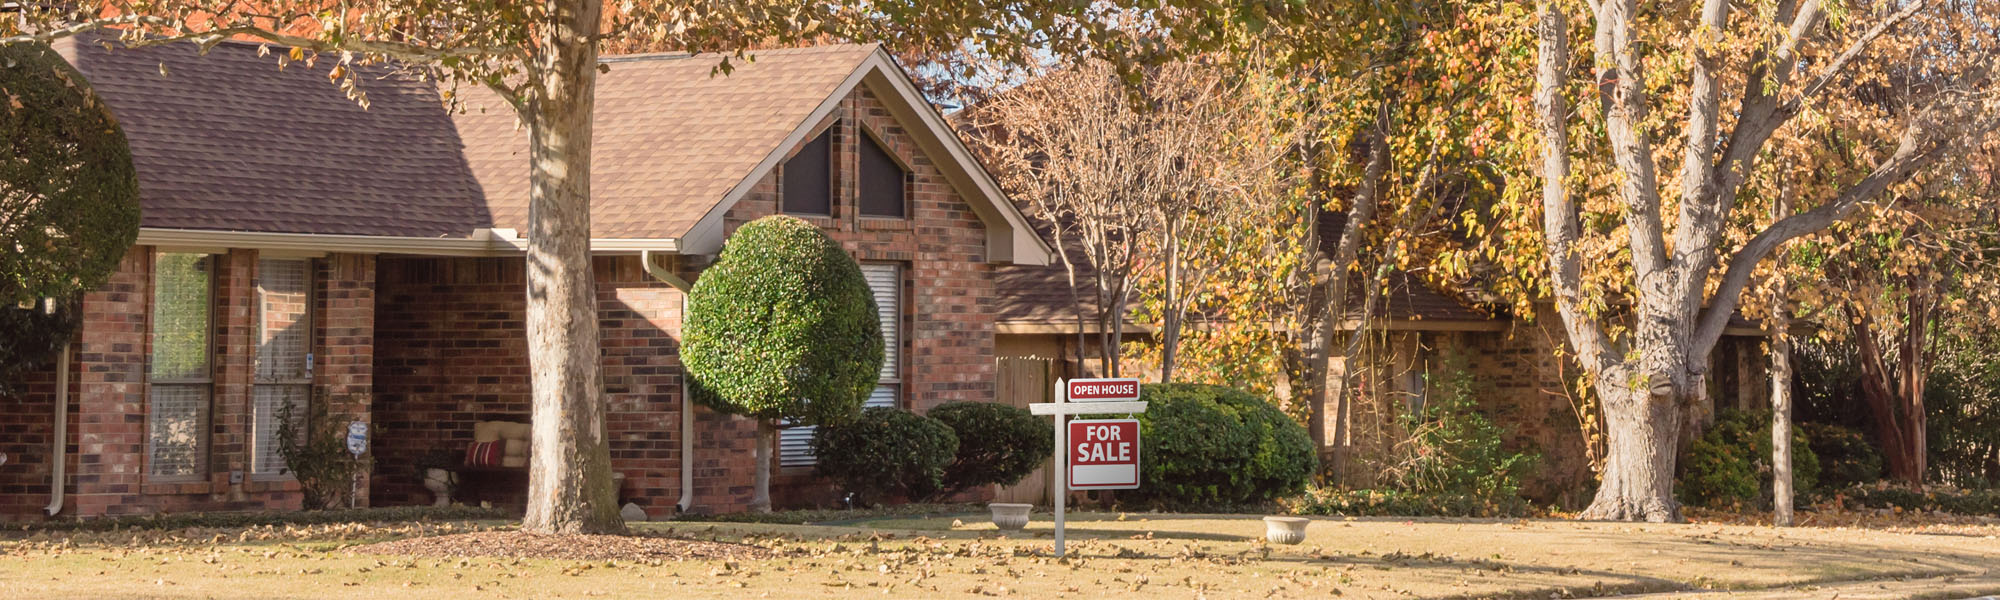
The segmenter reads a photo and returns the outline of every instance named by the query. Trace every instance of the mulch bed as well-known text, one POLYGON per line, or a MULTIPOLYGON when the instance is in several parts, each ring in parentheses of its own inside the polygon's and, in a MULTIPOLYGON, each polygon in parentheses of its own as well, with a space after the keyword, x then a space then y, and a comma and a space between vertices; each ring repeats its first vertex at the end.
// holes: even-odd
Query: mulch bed
POLYGON ((740 544, 637 535, 538 534, 514 531, 484 531, 462 534, 412 538, 352 547, 352 552, 440 558, 481 557, 565 559, 583 560, 727 560, 768 558, 774 554, 763 548, 740 544))

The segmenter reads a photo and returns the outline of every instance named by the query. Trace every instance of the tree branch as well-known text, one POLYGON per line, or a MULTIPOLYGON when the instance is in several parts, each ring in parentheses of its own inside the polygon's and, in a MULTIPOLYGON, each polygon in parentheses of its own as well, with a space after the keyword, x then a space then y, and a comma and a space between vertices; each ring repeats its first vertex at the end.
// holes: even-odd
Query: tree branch
POLYGON ((1765 228, 1734 254, 1711 303, 1700 315, 1690 355, 1705 357, 1718 341, 1736 307, 1739 297, 1759 262, 1786 241, 1822 230, 1847 216, 1863 203, 1878 196, 1890 186, 1906 179, 1915 172, 1940 160, 1952 145, 1932 134, 1931 126, 1920 120, 1905 130, 1894 153, 1860 181, 1846 189, 1832 201, 1817 208, 1782 219, 1765 228))
POLYGON ((1580 361, 1601 375, 1617 363, 1615 354, 1610 350, 1607 337, 1599 325, 1580 310, 1581 286, 1581 267, 1572 245, 1580 235, 1578 208, 1568 196, 1566 187, 1570 172, 1567 129, 1568 106, 1562 92, 1570 60, 1565 16, 1556 7, 1555 0, 1542 0, 1536 31, 1538 39, 1538 60, 1534 100, 1540 123, 1545 237, 1557 307, 1572 344, 1576 347, 1580 361))

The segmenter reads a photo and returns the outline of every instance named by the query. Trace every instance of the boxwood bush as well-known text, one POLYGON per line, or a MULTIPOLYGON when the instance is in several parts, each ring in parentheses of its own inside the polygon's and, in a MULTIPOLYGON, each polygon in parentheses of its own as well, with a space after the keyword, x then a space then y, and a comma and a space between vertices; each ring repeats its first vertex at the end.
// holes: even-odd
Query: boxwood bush
POLYGON ((1014 485, 1031 473, 1053 454, 1053 439, 1048 420, 1022 408, 989 402, 953 402, 932 408, 928 416, 948 426, 958 439, 958 447, 954 459, 945 471, 941 495, 950 495, 965 490, 986 485, 1014 485))
POLYGON ((1318 464, 1308 432, 1268 402, 1244 392, 1223 386, 1194 384, 1148 384, 1141 387, 1141 398, 1150 403, 1147 412, 1139 416, 1142 431, 1141 488, 1120 493, 1120 497, 1158 505, 1185 507, 1240 505, 1265 502, 1301 491, 1318 464))
MULTIPOLYGON (((1762 507, 1768 506, 1772 496, 1770 412, 1749 412, 1731 409, 1723 411, 1712 426, 1692 446, 1682 468, 1676 491, 1683 503, 1720 509, 1762 507)), ((1819 470, 1819 462, 1803 430, 1795 426, 1792 431, 1794 489, 1803 492, 1816 489, 1819 470)))
POLYGON ((852 422, 816 428, 811 444, 817 459, 817 471, 872 503, 886 500, 895 494, 911 500, 931 497, 942 488, 946 467, 951 464, 960 443, 951 428, 938 420, 893 408, 871 407, 863 410, 852 422))
POLYGON ((722 412, 751 416, 769 422, 787 420, 812 425, 842 422, 852 417, 877 383, 884 352, 877 307, 856 262, 838 244, 812 224, 793 217, 778 215, 758 219, 740 227, 730 238, 715 264, 703 272, 690 291, 681 356, 688 372, 693 400, 722 412))

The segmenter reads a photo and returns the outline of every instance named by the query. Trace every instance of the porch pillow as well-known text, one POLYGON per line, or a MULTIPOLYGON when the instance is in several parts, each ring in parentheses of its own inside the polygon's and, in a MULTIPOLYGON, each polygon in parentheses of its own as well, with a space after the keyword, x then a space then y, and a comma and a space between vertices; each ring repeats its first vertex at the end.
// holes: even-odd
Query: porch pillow
POLYGON ((468 447, 464 463, 469 467, 490 467, 500 465, 504 449, 502 442, 475 442, 468 447))
POLYGON ((499 443, 503 445, 503 454, 499 466, 510 468, 526 467, 528 460, 529 441, 525 439, 513 439, 509 438, 499 443))

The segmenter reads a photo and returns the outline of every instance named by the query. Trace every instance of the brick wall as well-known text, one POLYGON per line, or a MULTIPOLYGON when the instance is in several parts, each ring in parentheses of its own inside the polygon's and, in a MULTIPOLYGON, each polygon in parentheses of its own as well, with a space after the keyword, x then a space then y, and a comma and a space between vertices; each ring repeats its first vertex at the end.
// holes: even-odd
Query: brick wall
MULTIPOLYGON (((56 361, 52 360, 48 366, 28 373, 21 381, 9 382, 14 394, 0 394, 0 454, 6 457, 6 464, 0 464, 0 522, 35 519, 40 517, 42 507, 47 505, 50 491, 49 480, 53 467, 53 435, 56 386, 56 361)), ((71 399, 75 397, 78 366, 71 364, 71 399)), ((74 470, 76 462, 72 439, 66 469, 74 470)), ((71 404, 71 426, 74 430, 75 411, 71 404)))
MULTIPOLYGON (((256 251, 237 249, 213 257, 212 344, 210 415, 204 475, 191 479, 161 480, 147 475, 147 364, 149 357, 153 248, 134 247, 105 284, 82 298, 83 324, 78 336, 72 386, 68 492, 62 517, 88 517, 167 512, 292 509, 298 508, 297 484, 288 477, 260 478, 250 474, 253 369, 257 342, 256 251), (242 483, 230 483, 232 471, 243 472, 242 483)), ((335 255, 321 260, 316 283, 314 353, 321 358, 315 381, 323 388, 366 398, 370 391, 373 256, 335 255)), ((54 385, 51 372, 34 375, 27 397, 0 407, 0 425, 15 442, 0 446, 11 458, 0 471, 0 520, 34 520, 47 502, 54 385)), ((366 418, 366 404, 360 400, 334 410, 344 418, 366 418)))
MULTIPOLYGON (((417 458, 430 451, 461 452, 471 442, 474 423, 489 420, 528 422, 532 410, 524 322, 525 304, 523 260, 513 258, 399 258, 380 261, 375 329, 377 483, 372 500, 378 505, 419 504, 432 500, 411 467, 417 458)), ((627 477, 621 495, 655 514, 668 514, 679 495, 680 377, 676 336, 680 315, 681 293, 648 277, 635 256, 595 258, 608 420, 613 467, 627 477)), ((521 504, 523 490, 490 498, 506 504, 521 504)), ((716 494, 715 475, 697 474, 697 484, 716 494)))

